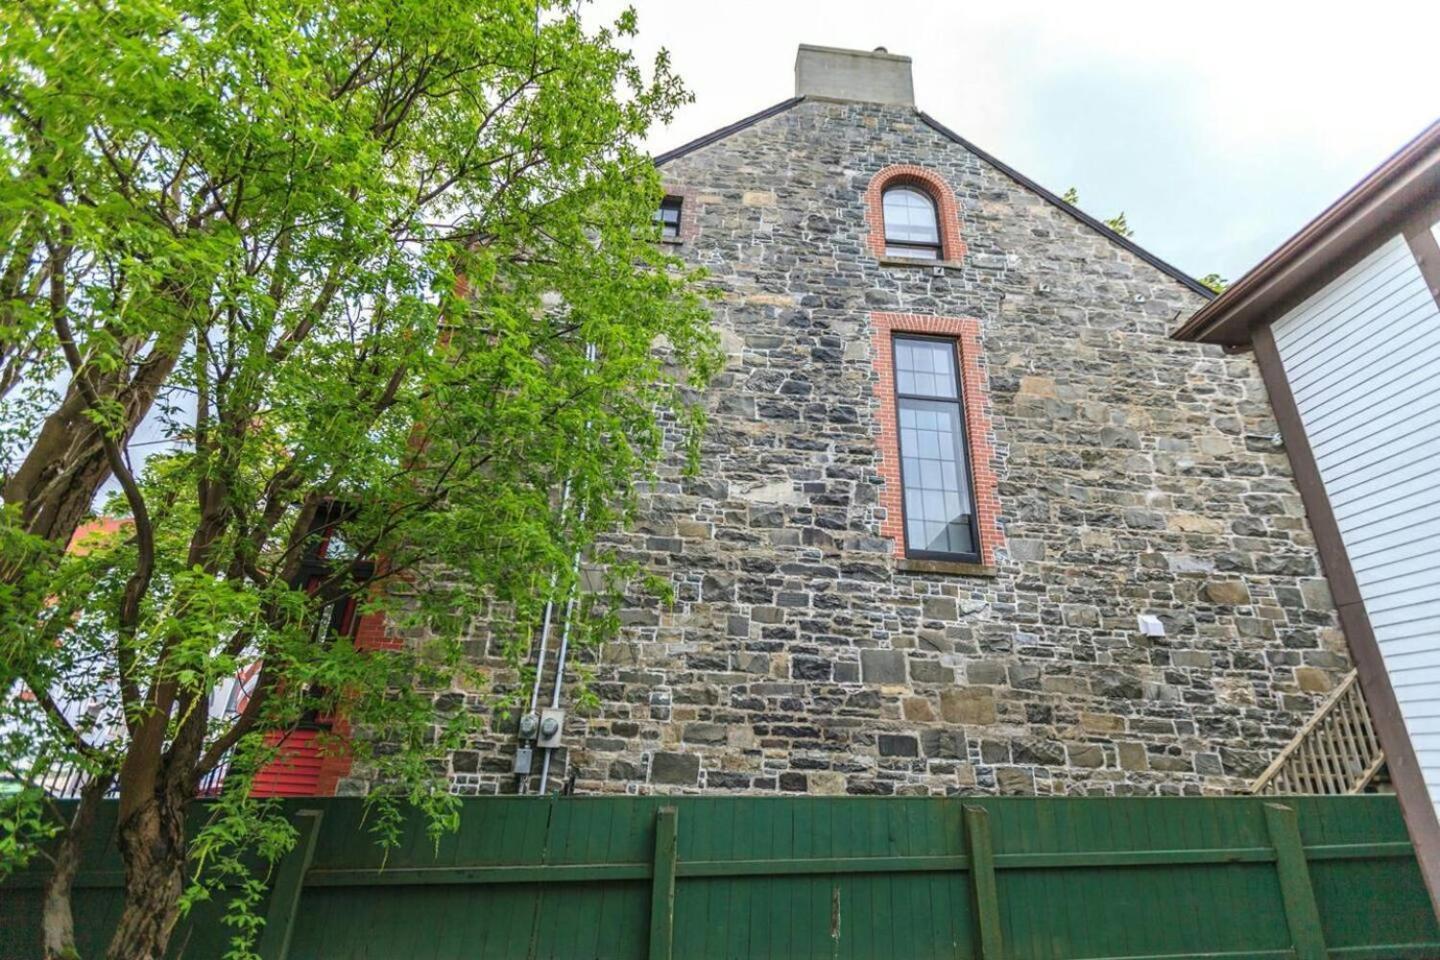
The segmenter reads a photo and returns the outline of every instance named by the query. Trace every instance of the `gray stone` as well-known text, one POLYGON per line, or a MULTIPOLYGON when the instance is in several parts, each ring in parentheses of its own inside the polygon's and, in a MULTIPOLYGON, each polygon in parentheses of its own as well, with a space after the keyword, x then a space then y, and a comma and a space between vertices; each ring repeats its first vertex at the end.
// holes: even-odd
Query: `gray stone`
POLYGON ((694 755, 657 752, 652 758, 650 776, 652 783, 667 785, 694 785, 698 782, 699 766, 699 757, 694 755))
POLYGON ((727 728, 722 724, 703 722, 694 722, 685 724, 682 737, 685 742, 704 744, 724 744, 727 739, 727 728))
MULTIPOLYGON (((1253 358, 1168 339, 1204 298, 922 122, 909 107, 811 98, 659 166, 667 191, 683 198, 686 238, 667 249, 708 273, 726 364, 699 399, 708 417, 696 471, 688 475, 681 430, 666 422, 666 454, 638 495, 632 528, 607 532, 602 546, 668 585, 673 603, 636 589, 620 606, 617 641, 579 651, 595 706, 566 731, 577 793, 691 789, 836 795, 970 792, 1152 794, 1232 791, 1269 762, 1313 712, 1319 694, 1351 668, 1284 453, 1267 444, 1275 426, 1253 358), (974 318, 983 436, 1004 532, 989 569, 906 570, 877 439, 894 420, 873 361, 888 355, 871 313, 882 309, 922 316, 974 318), (917 164, 952 188, 965 252, 959 267, 880 262, 870 247, 865 194, 875 173, 891 164, 917 164), (1161 616, 1167 636, 1147 639, 1134 629, 1138 613, 1161 616)), ((513 717, 465 746, 449 768, 457 791, 512 790, 513 717)), ((521 633, 502 619, 474 625, 469 638, 491 685, 464 698, 466 710, 529 694, 501 650, 521 633)), ((345 789, 363 792, 371 774, 355 771, 345 789)), ((861 56, 858 62, 887 69, 899 61, 861 56)))
POLYGON ((868 684, 901 684, 906 682, 905 655, 903 651, 893 650, 862 650, 861 654, 862 680, 868 684))
POLYGON ((915 757, 919 755, 918 745, 915 737, 898 735, 881 734, 878 738, 878 751, 881 756, 900 757, 915 757))

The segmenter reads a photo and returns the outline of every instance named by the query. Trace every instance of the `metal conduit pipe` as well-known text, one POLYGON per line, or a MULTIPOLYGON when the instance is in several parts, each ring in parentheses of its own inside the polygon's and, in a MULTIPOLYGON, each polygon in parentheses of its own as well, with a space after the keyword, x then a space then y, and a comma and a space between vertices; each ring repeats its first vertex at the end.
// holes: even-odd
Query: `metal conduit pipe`
MULTIPOLYGON (((541 635, 536 664, 536 673, 529 702, 528 712, 534 714, 538 704, 549 635, 551 630, 555 605, 553 595, 558 579, 558 569, 550 577, 549 592, 552 598, 546 601, 542 618, 541 635)), ((570 493, 570 482, 567 478, 562 488, 561 507, 562 514, 566 508, 570 493)), ((527 775, 517 775, 517 792, 524 795, 526 783, 529 779, 527 775)))
MULTIPOLYGON (((561 630, 560 646, 557 652, 557 672, 551 702, 551 708, 558 708, 561 696, 572 619, 576 598, 573 594, 566 601, 565 620, 561 630)), ((544 794, 547 786, 553 748, 546 748, 542 760, 541 777, 538 792, 544 794)), ((579 557, 577 553, 575 565, 578 571, 579 557)))
MULTIPOLYGON (((573 583, 567 600, 557 657, 556 675, 550 704, 552 708, 558 708, 563 686, 573 609, 576 601, 573 583)), ((541 644, 537 661, 537 671, 530 701, 529 712, 534 714, 538 706, 539 691, 543 676, 548 634, 551 626, 554 603, 553 598, 546 603, 541 644)), ((553 748, 544 748, 541 777, 538 793, 543 794, 546 788, 553 748)), ((594 343, 586 343, 585 360, 591 364, 597 359, 598 351, 594 343)), ((562 513, 568 503, 572 482, 567 478, 562 491, 562 513)), ((572 581, 577 576, 581 563, 581 553, 578 549, 572 559, 572 581)), ((524 793, 530 774, 519 777, 519 792, 524 793)), ((578 515, 578 522, 583 524, 586 517, 586 505, 582 503, 578 515)), ((551 591, 552 595, 558 575, 558 571, 551 576, 551 591)), ((585 428, 588 432, 590 424, 588 420, 585 428)))

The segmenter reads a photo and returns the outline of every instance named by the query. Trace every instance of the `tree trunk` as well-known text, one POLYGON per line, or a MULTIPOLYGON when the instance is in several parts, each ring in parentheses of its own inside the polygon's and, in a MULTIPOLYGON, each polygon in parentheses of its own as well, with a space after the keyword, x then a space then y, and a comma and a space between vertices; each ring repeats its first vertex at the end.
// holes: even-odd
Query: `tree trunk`
POLYGON ((99 807, 112 781, 112 777, 108 774, 92 777, 82 790, 77 808, 55 853, 55 866, 46 886, 42 918, 44 960, 74 960, 79 956, 75 944, 71 896, 75 877, 81 864, 83 845, 89 834, 99 807))
POLYGON ((187 796, 169 784, 161 786, 153 797, 140 804, 119 823, 118 840, 124 863, 124 904, 120 919, 107 951, 107 960, 158 960, 164 955, 179 914, 178 902, 183 891, 186 856, 185 815, 187 796))

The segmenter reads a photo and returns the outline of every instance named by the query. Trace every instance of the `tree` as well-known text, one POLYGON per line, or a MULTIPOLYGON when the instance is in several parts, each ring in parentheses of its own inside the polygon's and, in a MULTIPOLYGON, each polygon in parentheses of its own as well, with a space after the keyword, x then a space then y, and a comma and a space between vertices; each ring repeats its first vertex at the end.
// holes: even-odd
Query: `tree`
MULTIPOLYGON (((1124 211, 1111 218, 1103 221, 1105 225, 1120 236, 1128 238, 1134 236, 1134 231, 1128 227, 1124 211)), ((1063 202, 1079 207, 1079 195, 1076 187, 1070 186, 1061 197, 1063 202)))
POLYGON ((1134 236, 1134 231, 1129 228, 1124 211, 1122 211, 1115 216, 1104 221, 1105 225, 1113 231, 1123 237, 1128 238, 1134 236))
MULTIPOLYGON (((0 237, 0 410, 4 511, 0 518, 0 678, 34 693, 0 704, 0 767, 27 787, 6 802, 15 832, 0 847, 13 867, 53 836, 44 933, 47 956, 73 953, 69 897, 85 826, 109 784, 117 784, 125 902, 108 956, 145 959, 163 954, 180 908, 230 881, 236 929, 252 932, 257 881, 243 879, 242 854, 274 860, 294 838, 272 809, 249 796, 246 779, 275 752, 265 734, 290 729, 308 712, 344 712, 361 732, 348 746, 388 787, 374 796, 382 839, 407 800, 443 830, 457 810, 432 767, 479 723, 471 711, 440 713, 429 690, 481 689, 462 647, 466 622, 486 611, 507 651, 519 661, 545 602, 575 589, 571 558, 584 550, 620 590, 631 571, 594 545, 631 510, 633 483, 663 451, 666 423, 699 427, 692 391, 713 369, 716 350, 698 277, 658 250, 652 216, 661 196, 656 171, 635 144, 687 97, 663 53, 645 70, 626 48, 637 27, 630 11, 608 29, 587 30, 571 3, 506 0, 30 0, 0 7, 0 237), (323 610, 348 598, 387 615, 412 640, 393 653, 366 655, 323 629, 323 610), (72 821, 59 822, 46 804, 39 773, 65 761, 81 764, 91 779, 72 821), (216 683, 260 662, 254 693, 238 718, 212 721, 205 705, 216 683), (224 760, 231 772, 204 831, 187 836, 184 817, 200 779, 224 760), (104 509, 127 520, 75 552, 64 549, 107 481, 116 487, 104 509), (65 705, 88 699, 115 707, 79 719, 65 705), (141 447, 139 428, 164 442, 141 447), (300 576, 321 555, 319 577, 300 576)), ((581 642, 614 626, 598 593, 574 626, 581 642)))
POLYGON ((1198 279, 1200 283, 1217 293, 1223 293, 1229 284, 1228 280, 1224 278, 1218 273, 1212 272, 1198 279))

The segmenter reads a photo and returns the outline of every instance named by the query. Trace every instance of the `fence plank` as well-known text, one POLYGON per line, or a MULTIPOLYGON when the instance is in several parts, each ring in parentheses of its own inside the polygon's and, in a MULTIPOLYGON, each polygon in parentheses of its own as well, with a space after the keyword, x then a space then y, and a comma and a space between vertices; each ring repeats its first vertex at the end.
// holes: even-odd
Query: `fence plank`
POLYGON ((652 960, 671 960, 673 947, 678 815, 676 807, 668 806, 659 809, 656 816, 656 835, 654 851, 650 918, 650 943, 648 957, 652 960))
POLYGON ((1275 848, 1284 911, 1297 960, 1327 960, 1327 953, 1317 905, 1294 809, 1285 805, 1269 803, 1263 808, 1271 841, 1275 848))
POLYGON ((305 809, 297 812, 297 825, 300 835, 296 846, 279 864, 266 915, 266 921, 257 946, 257 953, 265 960, 286 960, 292 938, 295 920, 306 872, 311 866, 324 810, 305 809))
POLYGON ((988 814, 983 807, 967 805, 963 810, 970 863, 971 881, 979 941, 979 957, 983 960, 1003 960, 1003 939, 994 861, 993 843, 988 814))

